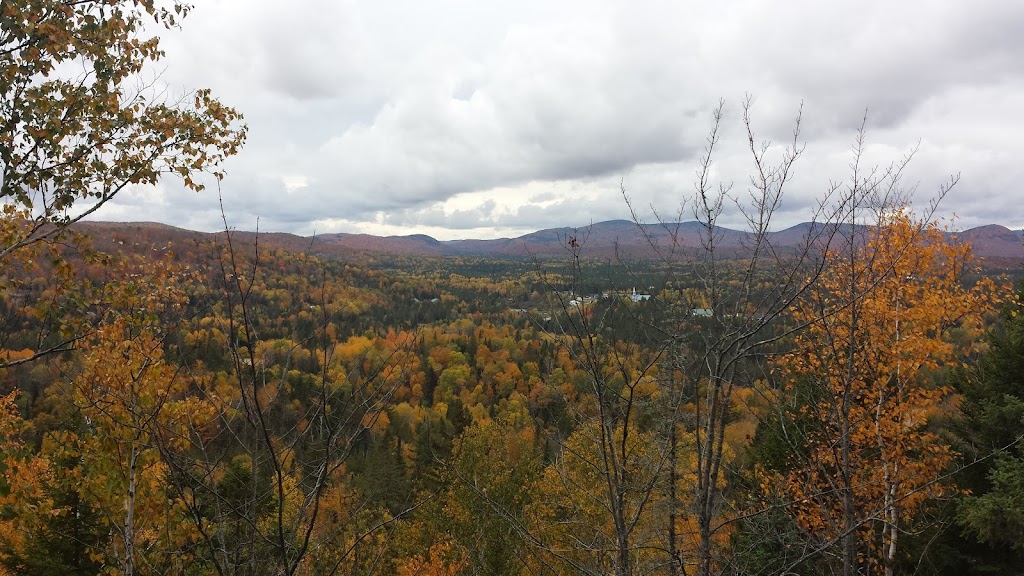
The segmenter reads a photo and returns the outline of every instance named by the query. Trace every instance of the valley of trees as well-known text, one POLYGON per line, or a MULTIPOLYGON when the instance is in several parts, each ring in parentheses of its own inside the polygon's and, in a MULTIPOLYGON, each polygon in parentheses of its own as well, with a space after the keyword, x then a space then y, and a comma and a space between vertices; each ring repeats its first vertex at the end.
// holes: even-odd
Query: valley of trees
MULTIPOLYGON (((72 231, 43 259, 22 251, 3 277, 3 463, 0 496, 0 562, 10 574, 164 573, 169 574, 707 574, 952 573, 966 569, 1002 573, 1020 568, 1021 498, 1019 487, 1024 313, 1005 282, 982 274, 969 281, 970 249, 937 241, 937 230, 895 213, 878 233, 834 261, 780 313, 748 303, 777 301, 773 266, 746 298, 715 299, 700 265, 629 264, 640 276, 673 274, 646 302, 619 295, 569 303, 576 279, 614 273, 628 282, 625 266, 573 257, 548 263, 387 259, 361 254, 343 263, 220 235, 180 233, 170 245, 149 226, 109 228, 120 253, 106 253, 72 231)), ((736 295, 743 263, 730 259, 721 274, 721 293, 736 295)))
POLYGON ((203 90, 172 101, 133 81, 161 53, 143 26, 177 26, 188 6, 148 2, 32 0, 2 6, 2 216, 0 220, 0 574, 436 575, 997 574, 1024 573, 1024 295, 934 224, 934 208, 911 214, 900 180, 909 157, 880 170, 861 167, 864 129, 856 137, 849 180, 828 190, 801 249, 773 247, 769 231, 801 152, 798 115, 792 142, 778 148, 755 137, 749 99, 741 116, 749 137, 753 176, 738 205, 748 219, 749 243, 741 250, 719 251, 719 218, 738 196, 711 178, 723 107, 716 109, 693 193, 684 204, 701 229, 699 242, 652 242, 653 260, 592 259, 584 231, 565 237, 563 259, 404 258, 362 252, 332 259, 251 233, 198 234, 148 224, 100 225, 79 222, 125 188, 174 177, 197 191, 221 178, 220 164, 244 143, 242 117, 203 90), (88 72, 69 81, 57 71, 67 60, 86 64, 88 72), (631 300, 633 287, 652 298, 631 300))

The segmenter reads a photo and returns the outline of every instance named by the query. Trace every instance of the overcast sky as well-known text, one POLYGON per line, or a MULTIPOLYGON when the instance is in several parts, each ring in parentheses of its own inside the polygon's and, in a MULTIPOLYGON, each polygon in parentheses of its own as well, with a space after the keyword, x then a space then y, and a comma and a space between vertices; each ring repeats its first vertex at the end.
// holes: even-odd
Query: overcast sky
MULTIPOLYGON (((695 166, 719 99, 726 100, 722 147, 716 158, 715 176, 744 195, 751 167, 740 115, 745 93, 752 95, 756 137, 781 144, 791 137, 793 119, 802 101, 805 151, 780 214, 780 226, 804 221, 828 182, 845 178, 855 131, 867 109, 868 161, 884 165, 920 145, 906 180, 923 203, 955 172, 962 179, 941 206, 963 228, 990 222, 1024 229, 1024 1, 789 2, 680 0, 625 2, 586 1, 376 0, 200 0, 179 31, 164 34, 163 80, 177 91, 206 87, 245 114, 250 139, 242 152, 227 163, 222 195, 232 227, 297 233, 366 232, 385 235, 423 233, 442 239, 513 236, 544 228, 628 218, 620 182, 637 205, 674 212, 693 187, 695 166)), ((200 231, 221 227, 216 191, 188 192, 169 181, 158 189, 129 190, 99 213, 100 220, 156 220, 200 231)), ((739 225, 735 211, 725 219, 739 225)))

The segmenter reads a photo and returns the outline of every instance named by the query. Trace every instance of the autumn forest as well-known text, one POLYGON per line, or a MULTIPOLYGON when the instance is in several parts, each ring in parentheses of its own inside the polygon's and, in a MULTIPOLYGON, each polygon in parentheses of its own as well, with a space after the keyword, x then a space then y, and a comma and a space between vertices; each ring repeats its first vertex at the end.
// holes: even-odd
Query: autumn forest
POLYGON ((173 99, 135 81, 146 64, 162 56, 153 30, 178 26, 189 6, 147 1, 5 1, 0 9, 0 165, 3 169, 0 238, 0 574, 345 575, 775 575, 1012 574, 1024 571, 1024 311, 1021 262, 984 260, 939 224, 937 207, 958 176, 913 211, 903 173, 914 153, 881 167, 862 166, 867 130, 854 133, 849 178, 828 187, 798 242, 781 245, 770 232, 803 151, 798 111, 790 143, 760 143, 750 98, 741 107, 751 166, 742 191, 718 182, 714 165, 724 106, 714 109, 693 191, 677 201, 694 222, 665 219, 643 227, 625 189, 622 204, 650 248, 643 258, 588 250, 587 228, 565 233, 556 255, 510 257, 405 255, 352 249, 327 251, 312 238, 238 231, 223 210, 224 230, 206 234, 155 224, 117 224, 86 221, 122 190, 169 180, 216 199, 223 161, 238 152, 247 135, 242 115, 203 90, 173 99), (740 240, 725 247, 720 217, 738 207, 748 224, 740 240), (88 64, 79 78, 61 75, 68 61, 88 64))

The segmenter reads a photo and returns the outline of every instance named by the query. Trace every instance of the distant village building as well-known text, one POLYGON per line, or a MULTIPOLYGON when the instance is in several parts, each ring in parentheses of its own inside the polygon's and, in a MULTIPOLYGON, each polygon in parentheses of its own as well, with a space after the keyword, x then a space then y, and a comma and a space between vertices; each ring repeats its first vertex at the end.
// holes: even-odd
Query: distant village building
POLYGON ((647 301, 651 298, 651 294, 642 293, 638 293, 634 287, 631 291, 606 291, 601 293, 600 297, 604 299, 617 298, 627 298, 633 302, 647 301))
POLYGON ((709 318, 714 316, 714 312, 713 309, 705 308, 694 308, 691 312, 692 316, 697 317, 702 317, 709 318))
POLYGON ((651 295, 649 294, 644 294, 638 293, 634 287, 630 296, 631 301, 634 302, 646 301, 650 299, 651 295))

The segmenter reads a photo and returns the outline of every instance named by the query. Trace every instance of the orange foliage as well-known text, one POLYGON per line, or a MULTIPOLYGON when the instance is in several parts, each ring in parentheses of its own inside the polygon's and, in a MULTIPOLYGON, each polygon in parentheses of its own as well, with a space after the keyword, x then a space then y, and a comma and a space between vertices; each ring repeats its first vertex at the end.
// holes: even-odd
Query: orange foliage
POLYGON ((400 566, 397 571, 398 576, 457 576, 467 563, 467 554, 463 549, 449 540, 446 540, 433 545, 423 554, 413 557, 400 566))
POLYGON ((951 462, 954 453, 928 425, 928 417, 951 392, 946 386, 933 383, 931 374, 957 361, 958 352, 949 334, 952 327, 981 326, 980 318, 994 303, 994 285, 987 279, 968 289, 961 284, 962 273, 970 258, 970 246, 946 243, 942 231, 933 225, 921 227, 899 211, 883 221, 875 235, 850 258, 848 253, 822 280, 821 288, 796 316, 810 327, 796 338, 796 351, 780 361, 792 389, 809 385, 817 388, 820 401, 804 407, 803 417, 814 423, 806 445, 809 457, 784 479, 785 490, 797 502, 796 519, 807 530, 821 536, 843 530, 842 488, 848 474, 860 528, 858 533, 874 556, 872 562, 883 563, 883 550, 895 549, 895 534, 900 524, 910 521, 929 498, 943 494, 948 488, 936 479, 951 462), (844 431, 849 430, 848 459, 843 458, 844 431), (882 538, 873 530, 875 518, 880 518, 882 538))

